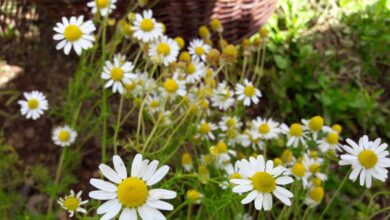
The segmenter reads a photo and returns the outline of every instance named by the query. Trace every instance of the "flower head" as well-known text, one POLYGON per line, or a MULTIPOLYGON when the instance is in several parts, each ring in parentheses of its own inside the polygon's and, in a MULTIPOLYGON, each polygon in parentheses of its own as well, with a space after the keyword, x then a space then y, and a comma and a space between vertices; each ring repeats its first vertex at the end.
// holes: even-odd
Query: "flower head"
POLYGON ((69 146, 74 143, 77 136, 77 132, 67 125, 59 127, 58 127, 53 130, 52 135, 52 139, 55 144, 62 147, 66 147, 69 146))
POLYGON ((144 220, 166 218, 159 210, 173 210, 173 206, 161 199, 172 199, 176 197, 176 192, 163 189, 150 189, 150 187, 161 181, 169 171, 169 167, 165 165, 157 169, 159 162, 156 160, 149 162, 149 160, 143 160, 141 154, 137 154, 133 161, 131 169, 130 176, 128 176, 125 166, 121 158, 117 154, 113 158, 114 170, 105 164, 101 164, 99 168, 102 173, 110 182, 104 180, 91 178, 90 183, 99 190, 89 192, 89 196, 94 199, 101 200, 108 200, 99 207, 97 211, 98 214, 104 214, 101 219, 111 219, 118 215, 121 210, 120 219, 137 219, 137 214, 144 220))
POLYGON ((72 17, 69 19, 62 17, 62 23, 58 22, 53 29, 57 33, 53 36, 53 40, 60 41, 56 46, 57 50, 63 49, 65 54, 68 55, 73 46, 73 48, 77 54, 77 55, 81 55, 82 49, 88 49, 92 47, 95 39, 92 33, 96 29, 92 21, 88 21, 84 22, 84 16, 80 16, 78 17, 72 17))
POLYGON ((206 60, 206 56, 210 50, 211 48, 209 45, 205 44, 203 40, 199 39, 195 39, 190 42, 189 49, 188 49, 190 54, 192 55, 192 59, 199 61, 201 61, 200 60, 205 62, 206 60))
POLYGON ((133 21, 132 30, 134 31, 133 36, 137 39, 145 43, 154 41, 163 35, 163 24, 159 23, 153 18, 153 14, 151 10, 146 10, 141 14, 136 14, 135 16, 135 20, 133 21))
POLYGON ((115 4, 117 0, 93 0, 89 2, 88 1, 87 6, 91 8, 93 14, 100 13, 101 16, 103 17, 111 13, 116 8, 115 4))
POLYGON ((115 57, 112 63, 111 61, 106 61, 105 65, 103 69, 103 73, 101 74, 101 78, 109 81, 105 84, 105 88, 108 88, 112 86, 112 90, 115 94, 115 92, 119 92, 121 94, 125 93, 124 92, 124 85, 131 83, 130 80, 136 78, 136 77, 132 72, 134 68, 134 65, 130 62, 124 62, 117 58, 119 57, 115 57))
POLYGON ((39 118, 43 114, 45 110, 48 110, 48 102, 46 98, 42 92, 38 91, 33 91, 31 92, 24 92, 23 94, 26 100, 22 100, 18 101, 18 103, 21 107, 21 113, 23 116, 24 114, 27 119, 31 119, 35 120, 39 118))
POLYGON ((75 193, 72 189, 70 192, 70 195, 68 195, 63 198, 59 198, 57 202, 61 207, 69 212, 69 217, 71 217, 76 213, 74 212, 86 213, 86 209, 80 207, 88 202, 88 200, 84 200, 84 202, 81 198, 82 191, 79 191, 76 195, 75 193))
POLYGON ((154 42, 150 45, 148 53, 151 58, 154 62, 164 64, 162 65, 167 66, 175 61, 176 61, 179 51, 179 47, 177 43, 172 39, 165 36, 163 36, 154 42))

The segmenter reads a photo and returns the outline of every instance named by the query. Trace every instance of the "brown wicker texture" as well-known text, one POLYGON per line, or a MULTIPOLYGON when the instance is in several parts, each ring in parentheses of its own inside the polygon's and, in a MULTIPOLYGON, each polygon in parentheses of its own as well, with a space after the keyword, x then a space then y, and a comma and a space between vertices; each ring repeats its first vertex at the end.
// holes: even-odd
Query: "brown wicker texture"
MULTIPOLYGON (((220 19, 224 27, 224 31, 223 36, 230 42, 236 43, 257 31, 260 26, 265 23, 275 10, 276 0, 161 0, 152 8, 158 20, 162 21, 167 27, 168 35, 173 36, 182 36, 186 39, 190 39, 196 37, 199 26, 209 23, 211 19, 216 18, 220 19)), ((61 16, 67 16, 83 14, 86 15, 89 13, 86 4, 89 0, 15 0, 20 4, 31 4, 35 3, 41 13, 43 12, 45 16, 50 18, 54 22, 61 16)), ((114 17, 121 17, 126 10, 130 1, 128 0, 118 0, 117 4, 117 8, 114 13, 114 17)), ((8 0, 0 0, 2 2, 8 0)))

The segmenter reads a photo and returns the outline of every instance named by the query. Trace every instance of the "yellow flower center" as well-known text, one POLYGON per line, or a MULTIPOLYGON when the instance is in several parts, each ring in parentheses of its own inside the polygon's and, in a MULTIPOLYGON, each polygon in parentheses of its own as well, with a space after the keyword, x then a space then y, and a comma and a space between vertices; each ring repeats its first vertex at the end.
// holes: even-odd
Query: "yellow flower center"
POLYGON ((320 116, 316 116, 312 118, 311 118, 309 122, 309 126, 311 130, 315 131, 319 131, 323 126, 324 122, 323 118, 320 116))
POLYGON ((293 158, 293 154, 291 150, 286 149, 286 150, 283 151, 281 155, 281 158, 284 163, 291 162, 293 158))
POLYGON ((187 199, 191 200, 192 201, 196 201, 200 199, 201 197, 201 195, 199 191, 192 189, 190 190, 188 190, 186 194, 187 199))
POLYGON ((311 179, 311 181, 313 185, 319 187, 317 186, 321 186, 322 182, 322 180, 318 178, 315 178, 311 179))
POLYGON ((118 200, 125 206, 129 207, 130 208, 135 208, 140 206, 145 203, 146 200, 148 195, 148 191, 147 186, 144 181, 138 178, 134 177, 129 177, 121 182, 118 186, 117 191, 118 200))
POLYGON ((320 166, 318 163, 314 163, 310 165, 309 168, 309 169, 311 173, 315 173, 319 170, 320 166))
POLYGON ((240 173, 234 172, 236 173, 231 174, 230 178, 233 179, 242 179, 242 177, 240 173))
POLYGON ((377 155, 374 151, 370 150, 364 150, 358 154, 358 159, 361 165, 367 169, 369 169, 373 167, 377 164, 378 160, 378 156, 377 155))
POLYGON ((234 119, 235 118, 230 117, 226 122, 226 126, 230 128, 231 127, 235 126, 235 122, 236 123, 234 119))
POLYGON ((206 121, 204 124, 203 122, 200 126, 200 132, 204 134, 206 134, 210 132, 211 130, 211 129, 208 123, 206 121))
MULTIPOLYGON (((209 172, 206 166, 201 165, 198 167, 198 171, 200 175, 204 176, 208 176, 209 174, 209 172)), ((211 160, 211 158, 209 159, 204 159, 207 160, 211 160)))
POLYGON ((255 88, 251 85, 247 85, 249 86, 246 86, 244 90, 244 94, 249 97, 253 97, 251 96, 255 95, 255 88))
POLYGON ((326 140, 328 143, 333 145, 338 143, 339 139, 339 135, 335 132, 331 132, 333 133, 329 133, 326 138, 326 140))
POLYGON ((316 187, 312 189, 309 194, 310 198, 316 202, 319 203, 321 202, 324 196, 324 189, 321 187, 316 187))
POLYGON ((70 132, 65 130, 61 130, 58 134, 58 139, 62 142, 67 142, 70 138, 70 132))
POLYGON ((126 84, 125 83, 125 88, 130 91, 134 90, 136 86, 136 83, 134 81, 130 81, 130 83, 126 84))
POLYGON ((28 100, 27 104, 29 109, 33 110, 34 109, 38 108, 39 104, 38 100, 34 98, 33 98, 29 100, 28 100))
POLYGON ((102 9, 107 7, 109 2, 109 0, 97 0, 95 1, 96 3, 97 8, 102 9))
POLYGON ((179 87, 177 82, 175 80, 171 79, 167 79, 164 83, 164 86, 165 90, 169 93, 173 93, 177 91, 179 87))
POLYGON ((256 172, 252 178, 252 182, 255 189, 260 192, 264 193, 268 193, 272 192, 275 188, 276 186, 276 182, 273 176, 265 172, 256 172))
POLYGON ((205 52, 203 47, 199 46, 200 47, 196 47, 195 50, 196 55, 200 56, 204 54, 205 52))
POLYGON ((170 46, 166 43, 160 43, 157 47, 157 51, 159 55, 163 55, 166 56, 170 54, 170 46))
POLYGON ((76 41, 81 38, 82 34, 82 33, 79 27, 71 24, 67 26, 64 31, 64 36, 66 39, 67 40, 71 42, 76 41))
POLYGON ((306 169, 303 164, 298 162, 299 163, 295 163, 291 169, 291 172, 295 175, 299 177, 303 177, 305 175, 306 171, 306 169))
POLYGON ((337 133, 341 133, 342 131, 342 126, 338 124, 334 124, 332 127, 332 129, 336 131, 337 133))
POLYGON ((273 160, 275 167, 278 166, 282 165, 283 163, 283 161, 279 158, 277 157, 273 159, 273 160))
POLYGON ((78 199, 74 197, 67 197, 69 198, 65 199, 64 203, 64 207, 68 210, 70 211, 74 211, 79 207, 80 203, 79 199, 78 199))
POLYGON ((188 153, 184 153, 182 156, 181 160, 184 165, 192 164, 192 158, 190 154, 188 153))
POLYGON ((185 72, 186 70, 186 73, 190 75, 196 72, 196 67, 193 63, 189 63, 186 67, 185 72))
POLYGON ((311 151, 310 152, 310 157, 316 159, 318 158, 318 152, 313 150, 311 151))
POLYGON ((270 132, 270 128, 268 124, 264 123, 260 125, 258 129, 258 131, 262 134, 266 134, 270 132))
POLYGON ((157 100, 152 100, 150 103, 150 107, 153 108, 155 108, 159 107, 160 102, 157 100))
POLYGON ((118 67, 114 67, 111 71, 111 78, 116 81, 118 81, 122 79, 124 75, 124 71, 120 68, 118 67))
POLYGON ((227 145, 222 141, 221 141, 217 143, 216 147, 218 151, 218 153, 226 153, 228 150, 227 145))
POLYGON ((200 107, 203 109, 208 109, 209 105, 209 104, 208 100, 204 99, 200 101, 200 107))
POLYGON ((295 123, 291 125, 290 128, 290 135, 298 137, 302 136, 303 132, 303 129, 301 125, 297 123, 295 123))
POLYGON ((153 30, 154 26, 153 20, 149 18, 146 18, 142 20, 140 24, 140 27, 142 31, 148 32, 152 30, 153 30))

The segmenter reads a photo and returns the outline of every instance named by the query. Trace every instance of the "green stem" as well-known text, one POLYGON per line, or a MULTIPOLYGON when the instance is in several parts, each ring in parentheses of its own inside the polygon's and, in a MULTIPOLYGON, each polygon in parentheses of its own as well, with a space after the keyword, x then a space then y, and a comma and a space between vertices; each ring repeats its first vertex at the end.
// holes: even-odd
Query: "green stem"
POLYGON ((348 178, 349 174, 351 170, 350 168, 349 170, 345 176, 344 177, 341 183, 334 194, 333 195, 329 202, 327 204, 325 208, 321 214, 320 217, 320 219, 323 219, 323 217, 332 204, 334 200, 339 193, 342 188, 346 182, 346 181, 348 178))
MULTIPOLYGON (((102 97, 102 117, 103 122, 102 147, 102 162, 104 163, 106 159, 106 155, 107 135, 107 118, 108 114, 107 105, 107 92, 105 88, 103 86, 102 97)), ((102 42, 102 53, 101 62, 103 63, 105 62, 106 44, 106 40, 107 20, 107 16, 105 16, 104 19, 103 23, 102 42)))
POLYGON ((120 99, 119 109, 117 117, 117 123, 115 128, 114 137, 114 155, 118 154, 117 153, 118 140, 116 139, 118 139, 118 135, 120 127, 121 117, 123 106, 124 99, 125 95, 123 94, 120 99))
MULTIPOLYGON (((66 147, 62 150, 59 162, 57 167, 55 179, 54 184, 54 186, 57 186, 59 181, 61 172, 63 165, 64 160, 66 152, 66 147)), ((48 206, 47 214, 48 218, 51 214, 54 200, 54 195, 50 195, 50 198, 48 206)))
POLYGON ((183 203, 182 203, 178 206, 171 212, 165 217, 168 219, 169 219, 176 214, 179 210, 183 208, 186 204, 184 201, 183 203))

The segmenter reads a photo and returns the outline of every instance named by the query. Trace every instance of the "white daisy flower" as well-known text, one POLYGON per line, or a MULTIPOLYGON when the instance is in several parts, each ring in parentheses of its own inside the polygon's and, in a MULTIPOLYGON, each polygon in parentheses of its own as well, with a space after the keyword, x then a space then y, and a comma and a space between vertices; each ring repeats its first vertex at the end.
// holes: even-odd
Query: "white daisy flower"
POLYGON ((72 47, 78 55, 81 55, 82 49, 88 49, 92 47, 95 40, 95 38, 92 33, 96 30, 95 26, 91 20, 84 22, 84 17, 82 16, 77 17, 72 16, 69 20, 62 16, 62 23, 57 22, 56 27, 53 28, 54 31, 57 32, 53 37, 53 39, 60 42, 56 45, 56 49, 59 50, 63 49, 65 54, 68 55, 72 47))
POLYGON ((89 196, 94 199, 101 200, 108 200, 97 209, 97 214, 104 214, 101 219, 111 219, 118 215, 122 209, 119 220, 137 220, 139 215, 141 219, 145 220, 156 219, 165 219, 165 217, 159 210, 173 210, 173 206, 161 199, 172 199, 176 197, 176 192, 170 190, 160 189, 151 189, 149 188, 162 180, 169 171, 169 167, 165 165, 157 169, 159 163, 156 159, 149 163, 149 160, 143 160, 141 154, 137 154, 132 163, 130 175, 129 177, 125 166, 121 158, 117 154, 113 158, 114 170, 105 164, 101 164, 99 168, 101 172, 110 182, 104 180, 92 178, 89 182, 99 190, 89 192, 89 196))
POLYGON ((88 200, 84 200, 84 202, 81 198, 82 191, 79 191, 76 195, 75 193, 72 189, 70 192, 70 195, 65 196, 64 198, 59 198, 57 201, 57 202, 61 207, 69 212, 69 217, 73 217, 75 213, 75 212, 86 213, 86 209, 82 208, 81 205, 87 204, 88 200))
POLYGON ((35 120, 39 118, 43 114, 45 110, 48 110, 48 102, 46 98, 42 92, 38 91, 33 91, 29 92, 24 92, 23 95, 24 96, 26 100, 22 100, 18 101, 18 103, 21 107, 21 114, 24 115, 28 119, 32 118, 31 119, 35 120))
POLYGON ((179 80, 177 75, 175 75, 171 78, 168 78, 164 81, 163 86, 163 88, 161 88, 162 92, 163 95, 167 97, 176 97, 176 95, 183 96, 184 96, 187 94, 185 82, 181 80, 179 80))
POLYGON ((122 62, 118 59, 116 57, 113 61, 113 63, 107 60, 103 69, 103 73, 101 74, 101 78, 107 80, 108 80, 104 87, 107 88, 112 87, 113 94, 114 93, 118 92, 121 94, 125 93, 124 92, 124 85, 122 84, 128 84, 130 83, 130 79, 135 78, 136 78, 135 74, 132 73, 133 68, 134 70, 134 65, 130 62, 122 62))
POLYGON ((317 141, 318 146, 322 152, 326 152, 330 150, 335 150, 339 151, 341 150, 341 146, 339 143, 339 134, 336 132, 334 131, 329 133, 322 139, 317 141))
POLYGON ((217 89, 215 89, 211 97, 212 105, 214 107, 216 107, 220 109, 221 110, 226 110, 232 106, 233 106, 235 101, 234 96, 234 92, 227 86, 226 82, 219 83, 217 89))
POLYGON ((313 188, 309 189, 308 193, 304 201, 304 203, 308 205, 308 206, 313 208, 314 207, 320 204, 323 199, 325 194, 324 189, 324 188, 320 186, 315 186, 317 187, 311 187, 313 188))
POLYGON ((340 156, 341 160, 339 162, 340 165, 352 165, 352 171, 349 177, 350 180, 355 181, 360 173, 360 185, 362 186, 366 185, 367 188, 370 188, 372 183, 372 178, 378 179, 383 182, 387 179, 387 174, 388 172, 386 168, 390 167, 390 158, 386 157, 389 155, 389 151, 387 151, 388 143, 381 143, 381 139, 379 137, 374 141, 369 141, 368 136, 364 135, 364 136, 360 138, 358 144, 349 138, 345 141, 351 146, 343 145, 342 148, 347 153, 340 156))
POLYGON ((157 85, 155 80, 149 76, 147 72, 136 72, 136 78, 130 80, 130 82, 125 84, 125 87, 128 92, 132 92, 131 93, 134 97, 138 97, 142 96, 148 91, 152 91, 157 88, 157 85))
POLYGON ((245 147, 251 146, 254 150, 257 150, 257 148, 261 150, 263 149, 264 142, 263 142, 259 136, 260 135, 254 134, 249 130, 244 130, 242 134, 240 136, 240 141, 242 146, 245 147))
POLYGON ((166 36, 162 36, 156 41, 152 43, 149 47, 148 54, 154 62, 162 64, 165 66, 167 66, 172 63, 176 61, 179 51, 179 47, 175 40, 171 39, 166 36))
POLYGON ((232 184, 230 183, 230 179, 241 179, 242 177, 239 171, 239 169, 238 165, 240 162, 241 161, 236 161, 234 164, 234 165, 230 163, 225 164, 225 166, 223 167, 227 174, 228 179, 229 181, 225 181, 219 184, 222 189, 228 189, 226 188, 230 185, 234 185, 233 186, 236 184, 232 184))
POLYGON ((278 185, 285 185, 293 182, 293 178, 285 175, 285 168, 281 166, 274 167, 273 161, 269 160, 265 163, 263 155, 260 155, 256 158, 250 156, 249 161, 245 159, 241 160, 239 165, 239 169, 242 179, 232 179, 231 182, 237 185, 233 188, 233 192, 238 193, 244 193, 249 192, 245 198, 240 202, 243 204, 247 204, 253 201, 256 209, 260 210, 264 209, 266 211, 271 210, 273 202, 272 194, 287 206, 291 205, 290 198, 294 197, 290 191, 278 185))
POLYGON ((327 179, 327 175, 323 173, 320 172, 321 165, 323 161, 323 159, 318 157, 319 156, 315 157, 311 156, 307 153, 305 153, 303 157, 302 163, 306 168, 309 173, 310 171, 311 178, 315 177, 322 181, 326 181, 327 179))
POLYGON ((204 62, 206 61, 206 56, 210 50, 211 48, 210 46, 205 43, 204 42, 203 40, 199 39, 195 39, 190 42, 188 50, 191 55, 193 60, 200 61, 200 60, 204 62))
POLYGON ((153 18, 153 14, 151 10, 144 10, 142 14, 138 14, 138 12, 135 16, 135 19, 131 27, 134 32, 133 35, 135 38, 145 43, 151 42, 157 39, 163 35, 163 24, 159 23, 153 18))
POLYGON ((289 127, 286 126, 288 125, 282 124, 281 127, 283 133, 287 134, 288 141, 287 144, 288 147, 292 147, 296 148, 300 144, 304 146, 306 146, 306 135, 304 132, 302 125, 298 123, 294 123, 289 127))
POLYGON ((186 65, 184 69, 184 76, 187 83, 194 83, 199 82, 199 80, 203 77, 204 77, 206 69, 204 64, 203 62, 195 61, 195 60, 185 64, 186 65))
POLYGON ((281 131, 279 123, 278 123, 271 119, 262 119, 261 117, 257 117, 252 123, 253 128, 254 130, 254 134, 258 136, 262 139, 268 140, 277 138, 282 131, 281 131))
POLYGON ((155 113, 160 111, 162 108, 163 103, 162 102, 163 100, 154 92, 151 93, 151 94, 146 97, 146 102, 147 106, 151 113, 155 113))
POLYGON ((245 79, 243 84, 237 84, 236 87, 236 91, 237 99, 239 100, 243 100, 244 106, 250 106, 252 102, 256 105, 259 101, 259 99, 262 95, 260 91, 261 90, 259 90, 253 86, 252 82, 250 82, 246 79, 245 79))
POLYGON ((319 132, 324 130, 325 129, 326 129, 324 125, 324 119, 320 116, 315 116, 310 119, 311 120, 302 119, 303 129, 306 131, 310 131, 314 140, 317 140, 319 132))
POLYGON ((223 131, 225 131, 232 128, 237 128, 237 129, 241 128, 242 124, 242 122, 237 118, 239 117, 233 116, 222 116, 222 118, 218 125, 219 125, 219 128, 223 131))
POLYGON ((214 140, 215 138, 215 134, 214 136, 213 131, 217 129, 217 127, 214 123, 208 122, 205 120, 203 118, 197 127, 198 133, 197 132, 196 138, 201 138, 205 139, 214 140))
POLYGON ((234 150, 229 149, 227 145, 224 141, 219 141, 218 143, 210 148, 210 153, 214 156, 216 163, 217 167, 221 168, 225 167, 226 163, 231 161, 232 155, 234 158, 235 156, 236 158, 237 154, 234 150))
POLYGON ((87 6, 91 8, 91 12, 94 14, 100 13, 101 16, 104 17, 112 12, 116 8, 115 4, 117 0, 94 0, 87 3, 87 6))
POLYGON ((57 127, 53 130, 52 135, 52 139, 55 144, 62 147, 66 147, 69 146, 74 143, 77 137, 77 132, 73 130, 70 126, 66 125, 65 126, 57 127))
POLYGON ((286 172, 286 174, 294 176, 297 179, 301 181, 304 188, 306 188, 308 185, 309 184, 310 172, 309 172, 307 167, 300 161, 296 161, 286 172))

